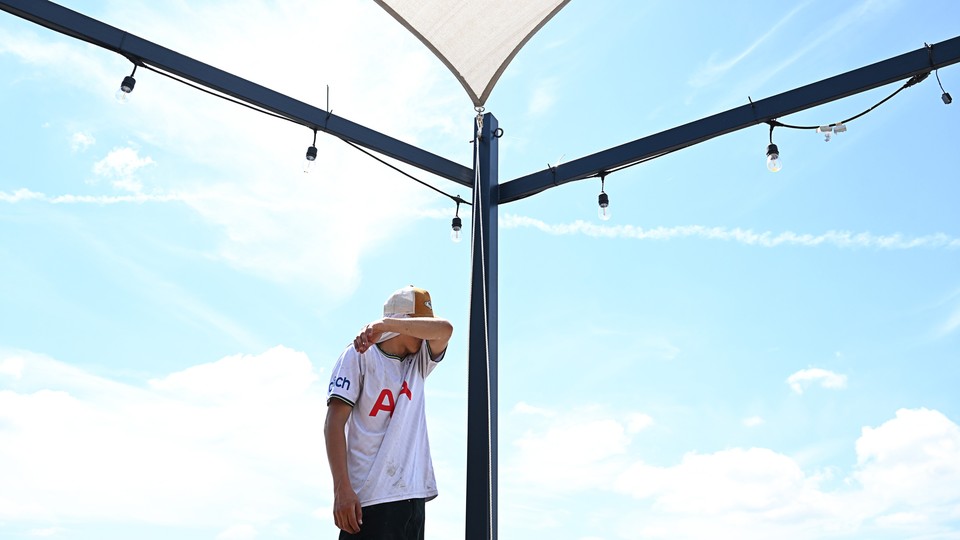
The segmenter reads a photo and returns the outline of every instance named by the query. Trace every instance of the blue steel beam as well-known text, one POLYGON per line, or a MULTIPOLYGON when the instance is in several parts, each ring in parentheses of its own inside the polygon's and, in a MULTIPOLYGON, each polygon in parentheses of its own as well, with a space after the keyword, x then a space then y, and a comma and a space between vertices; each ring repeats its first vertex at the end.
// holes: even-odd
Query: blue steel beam
MULTIPOLYGON (((544 170, 500 184, 500 205, 524 198, 562 184, 595 176, 603 172, 697 144, 716 137, 898 81, 904 81, 913 76, 960 62, 960 36, 932 45, 931 52, 925 47, 839 75, 723 112, 544 170)), ((765 137, 759 147, 766 146, 765 137)))
POLYGON ((466 522, 465 540, 495 540, 497 536, 498 450, 497 408, 498 400, 498 333, 497 320, 498 306, 497 271, 498 207, 497 200, 498 156, 497 119, 488 112, 483 118, 482 130, 475 140, 479 154, 477 162, 479 173, 473 192, 472 222, 472 271, 470 312, 468 375, 466 522))
POLYGON ((226 95, 250 105, 279 115, 310 128, 325 132, 467 187, 472 187, 473 181, 472 169, 431 153, 272 90, 181 54, 46 0, 0 0, 0 9, 47 28, 125 56, 133 63, 148 65, 226 95))

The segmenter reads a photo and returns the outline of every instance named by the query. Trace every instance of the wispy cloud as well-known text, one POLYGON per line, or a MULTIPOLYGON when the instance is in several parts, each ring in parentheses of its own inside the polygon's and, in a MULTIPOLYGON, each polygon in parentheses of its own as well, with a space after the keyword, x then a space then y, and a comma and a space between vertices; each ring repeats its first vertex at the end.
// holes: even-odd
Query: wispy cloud
POLYGON ((257 531, 255 527, 249 524, 240 524, 229 527, 216 536, 216 540, 254 540, 257 536, 257 531))
POLYGON ((60 527, 48 527, 46 528, 32 529, 27 532, 28 535, 34 537, 41 537, 41 538, 57 536, 67 531, 67 529, 60 527))
POLYGON ((939 338, 945 337, 960 329, 960 301, 960 288, 947 294, 937 307, 949 310, 949 313, 941 324, 935 328, 934 335, 939 338))
POLYGON ((868 232, 830 231, 817 235, 787 231, 778 233, 770 231, 757 232, 749 229, 693 225, 646 228, 630 225, 607 226, 581 220, 565 224, 552 224, 530 217, 506 214, 499 221, 500 227, 505 229, 520 228, 533 228, 552 235, 581 235, 590 237, 661 241, 691 238, 732 242, 747 245, 770 248, 782 246, 816 247, 826 245, 843 248, 909 249, 916 248, 960 248, 960 239, 941 233, 915 237, 906 236, 898 233, 890 235, 876 235, 868 232))
POLYGON ((161 193, 157 194, 137 193, 126 195, 77 195, 73 194, 53 195, 33 191, 25 188, 21 188, 11 192, 0 191, 0 201, 12 204, 31 201, 53 204, 87 204, 106 205, 126 203, 134 203, 188 201, 197 197, 178 193, 161 193))
MULTIPOLYGON (((789 56, 778 57, 776 62, 767 64, 765 69, 736 80, 735 84, 725 86, 726 93, 718 102, 725 106, 732 102, 741 103, 744 96, 753 94, 756 98, 756 91, 776 76, 810 53, 825 45, 831 46, 841 35, 857 25, 870 20, 868 16, 887 10, 892 3, 888 0, 865 0, 851 6, 835 17, 825 21, 820 25, 811 28, 807 36, 797 39, 805 45, 795 49, 789 56)), ((769 31, 762 39, 770 37, 769 31)))
POLYGON ((547 79, 540 82, 533 90, 528 107, 528 114, 535 116, 540 116, 550 111, 557 100, 557 81, 554 79, 547 79))
POLYGON ((952 313, 939 329, 938 334, 941 337, 951 334, 959 328, 960 328, 960 307, 952 313))
POLYGON ((743 419, 742 424, 747 427, 755 427, 763 424, 764 420, 759 416, 752 416, 743 419))
POLYGON ((707 64, 691 75, 689 82, 690 86, 698 87, 707 85, 719 78, 746 58, 758 47, 776 33, 785 24, 807 5, 802 3, 782 17, 765 33, 738 54, 726 60, 720 61, 715 61, 715 55, 710 58, 707 64))
POLYGON ((820 368, 806 368, 798 371, 789 376, 786 381, 794 392, 798 394, 802 394, 806 386, 813 384, 819 384, 822 388, 835 389, 842 389, 846 388, 847 382, 847 375, 839 374, 820 368))
POLYGON ((75 152, 85 150, 91 146, 96 142, 95 138, 91 135, 81 132, 75 132, 70 139, 71 150, 75 152))

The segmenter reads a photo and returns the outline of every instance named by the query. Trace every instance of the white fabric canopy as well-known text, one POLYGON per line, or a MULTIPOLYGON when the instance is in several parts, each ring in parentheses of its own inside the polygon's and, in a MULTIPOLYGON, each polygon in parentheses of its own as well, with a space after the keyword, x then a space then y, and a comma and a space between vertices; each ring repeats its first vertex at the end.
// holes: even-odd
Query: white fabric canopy
POLYGON ((437 55, 459 80, 477 107, 482 106, 505 68, 524 44, 570 0, 375 0, 380 5, 413 33, 437 55))

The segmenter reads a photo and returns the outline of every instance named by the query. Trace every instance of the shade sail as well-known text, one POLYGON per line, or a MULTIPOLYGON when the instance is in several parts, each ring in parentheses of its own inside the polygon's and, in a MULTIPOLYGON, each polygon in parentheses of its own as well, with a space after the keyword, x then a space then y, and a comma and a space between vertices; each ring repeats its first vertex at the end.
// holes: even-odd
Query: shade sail
POLYGON ((524 44, 570 0, 377 0, 375 1, 426 44, 453 73, 461 83, 477 107, 483 105, 503 71, 524 44))

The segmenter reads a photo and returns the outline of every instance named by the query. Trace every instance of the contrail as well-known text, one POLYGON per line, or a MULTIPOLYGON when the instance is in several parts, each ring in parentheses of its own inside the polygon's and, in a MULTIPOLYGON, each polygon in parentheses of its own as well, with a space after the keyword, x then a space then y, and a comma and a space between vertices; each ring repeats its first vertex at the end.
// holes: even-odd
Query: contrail
POLYGON ((519 228, 533 228, 552 235, 582 235, 591 237, 665 241, 674 239, 693 238, 725 241, 761 247, 795 246, 812 247, 827 245, 842 248, 910 249, 915 248, 960 248, 960 239, 941 233, 912 237, 897 233, 889 235, 876 235, 868 232, 828 231, 819 235, 798 233, 787 231, 778 233, 769 231, 757 232, 750 229, 692 225, 646 228, 630 225, 607 226, 579 220, 566 224, 551 224, 529 217, 507 214, 499 219, 499 226, 504 229, 519 228))
POLYGON ((0 190, 0 202, 17 203, 24 201, 36 201, 54 204, 97 204, 101 205, 127 203, 184 201, 189 198, 181 194, 151 194, 137 193, 126 195, 76 195, 70 194, 50 196, 40 192, 36 192, 22 188, 10 193, 0 190))

